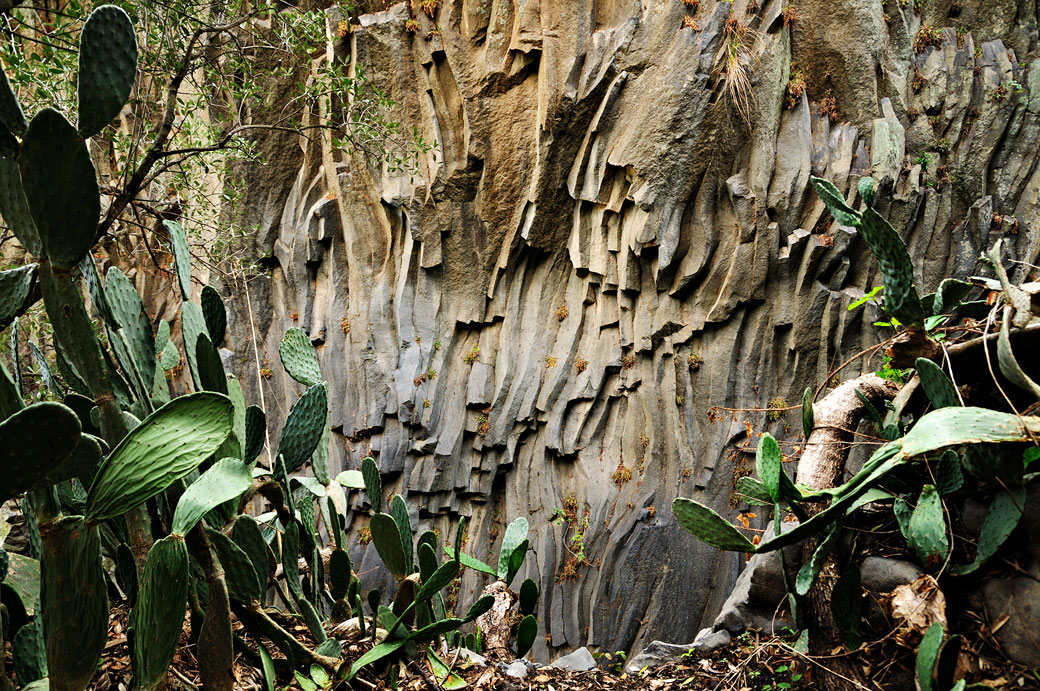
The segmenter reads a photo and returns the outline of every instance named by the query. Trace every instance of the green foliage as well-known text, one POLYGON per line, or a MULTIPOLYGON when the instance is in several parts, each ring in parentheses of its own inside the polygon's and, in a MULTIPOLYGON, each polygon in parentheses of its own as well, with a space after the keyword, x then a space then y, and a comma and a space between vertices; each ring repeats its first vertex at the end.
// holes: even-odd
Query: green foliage
POLYGON ((86 518, 91 521, 99 521, 120 515, 153 497, 196 468, 216 451, 231 432, 231 402, 226 396, 205 392, 178 398, 165 405, 146 419, 121 441, 101 465, 87 495, 86 518))
POLYGON ((133 660, 136 681, 144 690, 156 687, 164 676, 175 653, 182 629, 188 592, 189 574, 188 554, 183 538, 172 535, 157 541, 152 547, 145 564, 138 601, 133 613, 133 625, 136 633, 133 660))
POLYGON ((92 12, 83 26, 80 39, 78 86, 79 118, 79 132, 82 137, 88 138, 98 133, 119 114, 129 97, 137 75, 138 54, 136 33, 129 17, 122 9, 113 5, 102 5, 92 12))

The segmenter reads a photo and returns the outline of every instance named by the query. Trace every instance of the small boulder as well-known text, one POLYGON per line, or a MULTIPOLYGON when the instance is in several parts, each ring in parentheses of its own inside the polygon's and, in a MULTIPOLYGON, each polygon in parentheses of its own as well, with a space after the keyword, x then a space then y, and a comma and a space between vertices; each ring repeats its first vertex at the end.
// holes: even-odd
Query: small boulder
POLYGON ((701 630, 695 638, 692 647, 695 652, 702 655, 707 655, 730 644, 731 640, 731 635, 726 629, 714 630, 710 628, 706 628, 701 630))
POLYGON ((557 659, 549 665, 549 667, 574 672, 580 672, 593 670, 597 668, 597 664, 595 659, 586 647, 582 647, 569 654, 557 659))
POLYGON ((653 641, 637 655, 629 659, 624 670, 629 674, 637 674, 641 669, 658 667, 678 660, 691 651, 692 645, 671 644, 660 641, 653 641))
POLYGON ((507 676, 518 679, 522 679, 527 676, 529 668, 522 660, 516 660, 504 666, 503 671, 507 676))

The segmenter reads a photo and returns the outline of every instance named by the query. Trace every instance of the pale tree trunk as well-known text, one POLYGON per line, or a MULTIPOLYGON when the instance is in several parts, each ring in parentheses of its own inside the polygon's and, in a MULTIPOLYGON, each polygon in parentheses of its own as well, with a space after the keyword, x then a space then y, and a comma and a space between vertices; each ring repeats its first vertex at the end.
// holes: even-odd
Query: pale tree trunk
MULTIPOLYGON (((845 382, 814 405, 814 426, 799 462, 797 482, 817 491, 833 487, 841 481, 854 431, 866 409, 856 390, 864 395, 875 407, 882 408, 884 401, 892 399, 898 390, 894 384, 870 373, 845 382)), ((833 553, 826 561, 807 597, 810 653, 827 654, 841 645, 841 637, 833 618, 830 605, 833 588, 841 573, 833 553)), ((820 678, 824 688, 839 691, 866 688, 866 680, 853 657, 838 657, 827 661, 826 668, 832 671, 820 678)), ((803 549, 803 559, 808 559, 815 546, 815 540, 810 540, 803 549)), ((809 516, 814 515, 823 509, 823 505, 806 505, 809 516)))

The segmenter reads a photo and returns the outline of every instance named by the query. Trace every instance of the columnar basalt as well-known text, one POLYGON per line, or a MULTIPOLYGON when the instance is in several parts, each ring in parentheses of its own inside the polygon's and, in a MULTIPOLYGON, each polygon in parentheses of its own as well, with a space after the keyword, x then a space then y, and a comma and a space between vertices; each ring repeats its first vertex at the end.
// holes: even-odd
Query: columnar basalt
MULTIPOLYGON (((331 406, 334 470, 353 468, 370 453, 423 521, 446 529, 459 514, 471 516, 468 552, 486 558, 511 518, 528 517, 533 550, 523 572, 542 586, 538 653, 588 644, 611 650, 636 647, 653 639, 688 640, 713 618, 744 560, 697 543, 676 524, 668 508, 676 495, 694 496, 732 517, 733 479, 748 467, 749 433, 768 430, 781 440, 798 440, 797 413, 710 414, 713 408, 782 408, 878 337, 874 307, 847 312, 848 304, 879 283, 876 264, 852 229, 834 225, 807 183, 810 173, 832 180, 855 202, 856 180, 869 174, 880 184, 879 211, 902 233, 923 272, 917 281, 925 293, 943 276, 970 276, 980 251, 1002 236, 1013 259, 1037 263, 1040 105, 1036 9, 1034 0, 818 1, 616 0, 448 0, 430 17, 402 3, 351 19, 353 30, 331 40, 336 58, 360 65, 397 102, 393 116, 437 143, 415 175, 382 169, 359 153, 276 137, 264 141, 270 164, 251 173, 248 200, 258 252, 272 251, 274 270, 249 282, 248 296, 261 352, 273 359, 285 328, 300 325, 318 346, 331 406), (751 81, 750 117, 745 119, 724 81, 744 69, 751 81)), ((237 295, 230 332, 247 397, 259 398, 245 290, 229 285, 237 295)), ((262 381, 268 406, 286 406, 300 387, 278 374, 262 381)), ((353 561, 368 578, 378 561, 372 547, 354 543, 353 561)), ((459 596, 470 601, 483 584, 470 573, 459 596)), ((879 366, 876 358, 842 370, 839 380, 879 366)))

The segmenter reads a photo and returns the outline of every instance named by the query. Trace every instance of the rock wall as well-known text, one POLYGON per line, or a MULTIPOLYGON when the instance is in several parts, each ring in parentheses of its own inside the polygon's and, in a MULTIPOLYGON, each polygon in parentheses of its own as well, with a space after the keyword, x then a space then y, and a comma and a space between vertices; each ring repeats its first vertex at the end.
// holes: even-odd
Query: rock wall
MULTIPOLYGON (((675 495, 693 496, 733 518, 733 478, 749 469, 757 432, 768 430, 791 444, 799 441, 798 413, 712 413, 713 407, 762 408, 799 402, 802 389, 879 367, 878 356, 832 371, 880 336, 873 307, 847 312, 849 303, 880 282, 874 261, 853 229, 834 226, 807 184, 810 173, 830 178, 853 197, 857 178, 870 174, 882 184, 880 208, 910 244, 924 293, 946 275, 971 275, 981 249, 1006 236, 1012 258, 1036 264, 1040 90, 1036 0, 735 0, 445 0, 431 18, 403 3, 352 19, 358 28, 329 46, 336 58, 358 65, 396 101, 393 116, 437 143, 417 175, 391 171, 356 152, 283 137, 264 139, 269 165, 249 172, 248 222, 258 224, 257 252, 272 252, 272 272, 235 287, 230 339, 248 397, 284 414, 299 390, 274 364, 272 378, 258 379, 251 340, 273 364, 284 329, 301 325, 317 345, 330 386, 334 468, 353 468, 369 453, 422 520, 445 531, 460 514, 470 516, 469 552, 487 559, 507 522, 524 515, 532 525, 532 550, 524 570, 542 585, 540 654, 587 644, 609 650, 637 648, 654 638, 686 642, 715 616, 744 559, 700 545, 677 526, 669 509, 675 495), (746 122, 726 86, 730 53, 747 70, 753 93, 746 122)), ((354 542, 355 563, 367 579, 378 579, 375 550, 354 542)), ((472 600, 483 582, 470 573, 460 596, 472 600)), ((354 529, 365 523, 363 498, 354 494, 354 529)))

